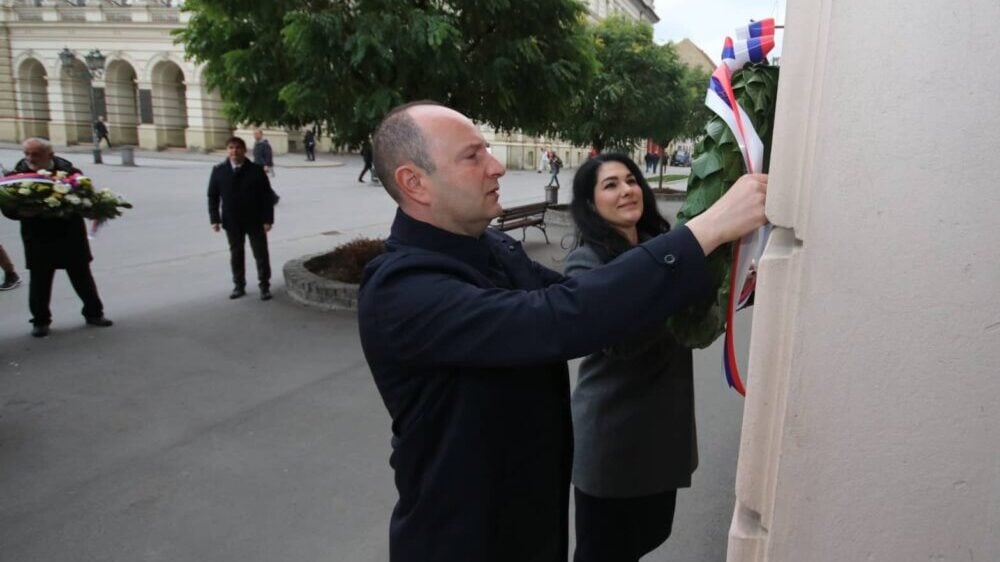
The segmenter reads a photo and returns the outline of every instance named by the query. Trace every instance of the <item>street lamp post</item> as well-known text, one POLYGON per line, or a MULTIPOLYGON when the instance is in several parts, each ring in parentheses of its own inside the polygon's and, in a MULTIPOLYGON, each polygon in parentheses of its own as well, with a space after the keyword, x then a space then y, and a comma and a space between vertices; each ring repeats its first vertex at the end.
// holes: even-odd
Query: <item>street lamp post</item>
MULTIPOLYGON (((88 81, 88 87, 91 117, 90 127, 92 135, 94 164, 103 164, 102 156, 99 144, 100 140, 95 126, 98 120, 95 91, 94 90, 94 79, 103 77, 106 58, 99 50, 93 49, 84 58, 86 65, 85 70, 88 81)), ((67 69, 72 77, 76 74, 76 55, 65 47, 59 55, 63 67, 67 69)))

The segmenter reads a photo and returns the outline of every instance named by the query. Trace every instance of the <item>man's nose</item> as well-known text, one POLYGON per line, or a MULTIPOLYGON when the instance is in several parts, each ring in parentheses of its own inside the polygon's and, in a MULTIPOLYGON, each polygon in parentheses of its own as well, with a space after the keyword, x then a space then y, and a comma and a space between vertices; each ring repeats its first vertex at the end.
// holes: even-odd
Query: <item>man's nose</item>
POLYGON ((491 154, 489 155, 490 161, 488 168, 488 172, 490 176, 500 177, 506 174, 506 170, 505 166, 496 158, 491 154))

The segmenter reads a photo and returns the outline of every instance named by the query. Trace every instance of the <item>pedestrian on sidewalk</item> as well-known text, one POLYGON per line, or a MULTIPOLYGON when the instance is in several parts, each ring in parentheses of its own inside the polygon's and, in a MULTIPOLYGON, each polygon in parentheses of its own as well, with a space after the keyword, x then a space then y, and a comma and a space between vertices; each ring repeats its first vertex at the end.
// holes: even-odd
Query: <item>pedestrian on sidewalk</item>
POLYGON ((307 161, 315 161, 315 157, 316 137, 315 132, 312 128, 306 131, 304 138, 304 145, 306 153, 307 161))
MULTIPOLYGON (((267 139, 263 138, 263 132, 258 128, 253 131, 255 142, 253 149, 253 162, 262 168, 266 175, 274 176, 273 150, 267 139)), ((245 152, 245 144, 244 146, 244 154, 245 152)))
POLYGON ((551 176, 547 187, 551 187, 554 181, 556 188, 560 187, 558 175, 563 165, 563 163, 556 153, 552 151, 550 162, 551 176))
POLYGON ((544 147, 539 150, 539 154, 537 168, 537 173, 548 172, 549 168, 549 163, 550 155, 548 147, 544 147))
POLYGON ((228 298, 235 299, 246 295, 245 256, 245 245, 248 238, 257 268, 260 300, 272 299, 270 291, 270 269, 267 234, 272 229, 276 196, 262 167, 246 159, 246 144, 241 138, 233 136, 227 142, 227 159, 214 167, 211 173, 208 189, 209 212, 212 229, 216 232, 225 229, 230 251, 230 262, 234 287, 228 298))
MULTIPOLYGON (((51 321, 50 300, 55 271, 59 269, 65 270, 75 291, 84 304, 82 313, 88 326, 109 327, 114 323, 104 316, 103 304, 99 296, 89 265, 92 260, 84 219, 79 214, 56 219, 22 215, 4 210, 6 217, 21 221, 21 234, 24 245, 26 264, 29 271, 29 308, 32 314, 33 336, 44 337, 49 334, 51 321)), ((43 169, 52 172, 81 173, 71 162, 55 155, 52 145, 46 139, 30 138, 22 142, 24 157, 16 165, 11 174, 36 172, 43 169)))
POLYGON ((106 125, 104 116, 99 116, 97 121, 93 124, 97 139, 98 147, 102 138, 107 144, 109 150, 112 146, 109 137, 109 131, 107 125, 106 125))
POLYGON ((363 176, 370 171, 370 177, 373 177, 375 172, 373 166, 373 149, 371 143, 366 139, 361 146, 360 152, 363 159, 364 166, 363 169, 359 175, 358 180, 360 183, 364 183, 363 176))
POLYGON ((21 280, 15 269, 14 265, 5 251, 2 245, 0 245, 0 269, 2 269, 4 276, 2 283, 0 286, 0 291, 4 291, 13 289, 21 284, 21 280))

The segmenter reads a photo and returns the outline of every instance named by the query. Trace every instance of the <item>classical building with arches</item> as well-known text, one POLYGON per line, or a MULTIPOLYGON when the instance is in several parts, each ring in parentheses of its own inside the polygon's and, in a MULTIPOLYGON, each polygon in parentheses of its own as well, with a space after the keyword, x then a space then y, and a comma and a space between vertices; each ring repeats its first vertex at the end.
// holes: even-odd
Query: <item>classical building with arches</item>
MULTIPOLYGON (((175 43, 171 32, 186 25, 188 15, 180 10, 181 0, 0 0, 0 141, 17 141, 30 136, 46 137, 59 146, 89 143, 92 137, 91 102, 96 105, 96 114, 105 118, 113 142, 153 149, 183 148, 200 151, 223 148, 226 139, 234 133, 250 139, 250 130, 236 127, 222 115, 220 96, 203 85, 201 66, 184 59, 183 46, 175 43), (97 49, 107 58, 104 70, 93 77, 93 103, 85 56, 97 49)), ((587 157, 588 148, 573 146, 558 139, 532 137, 515 132, 504 134, 483 126, 483 132, 494 147, 494 154, 511 169, 533 168, 543 147, 557 151, 567 165, 574 166, 587 157)), ((651 0, 588 0, 589 13, 594 20, 617 14, 654 23, 658 20, 651 0)), ((266 128, 266 134, 277 154, 301 148, 302 132, 266 128)), ((320 150, 331 149, 329 139, 322 139, 320 150)))
POLYGON ((95 48, 106 56, 105 70, 93 76, 94 100, 98 115, 105 117, 112 137, 119 143, 154 149, 172 148, 209 149, 222 147, 235 128, 221 115, 221 99, 203 85, 199 66, 184 59, 182 46, 175 43, 171 32, 184 24, 185 16, 173 2, 146 0, 115 2, 104 0, 80 0, 73 2, 3 0, 0 4, 0 140, 15 141, 31 135, 49 138, 57 145, 69 145, 91 141, 90 78, 83 58, 95 48), (73 57, 68 65, 60 55, 66 48, 73 57))

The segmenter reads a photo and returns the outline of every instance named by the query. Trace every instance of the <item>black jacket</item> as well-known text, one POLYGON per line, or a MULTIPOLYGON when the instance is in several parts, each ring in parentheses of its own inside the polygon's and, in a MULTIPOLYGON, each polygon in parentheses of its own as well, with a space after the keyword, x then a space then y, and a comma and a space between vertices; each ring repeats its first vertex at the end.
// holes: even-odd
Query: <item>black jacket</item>
MULTIPOLYGON (((82 217, 78 216, 63 218, 42 218, 36 217, 26 218, 5 211, 4 215, 12 219, 21 221, 21 235, 24 246, 27 269, 64 269, 68 267, 79 267, 88 264, 92 259, 84 221, 82 217)), ((54 171, 64 171, 68 173, 81 173, 69 160, 54 156, 54 171)), ((23 158, 16 165, 11 174, 32 172, 23 158)))
POLYGON ((263 138, 262 140, 255 142, 252 150, 254 163, 261 166, 273 167, 273 152, 268 140, 263 138))
POLYGON ((710 288, 704 256, 690 231, 681 227, 627 253, 600 271, 569 280, 529 260, 518 241, 490 228, 478 238, 455 235, 397 212, 385 253, 367 266, 359 295, 359 326, 364 353, 392 421, 392 464, 399 496, 389 528, 391 561, 566 562, 568 507, 572 445, 567 359, 592 353, 681 308, 710 288))
POLYGON ((234 173, 231 162, 227 159, 214 167, 211 174, 208 189, 208 199, 210 220, 211 224, 220 224, 228 231, 241 231, 248 232, 262 229, 264 224, 273 224, 275 196, 267 176, 262 167, 248 160, 244 160, 238 171, 234 173))

